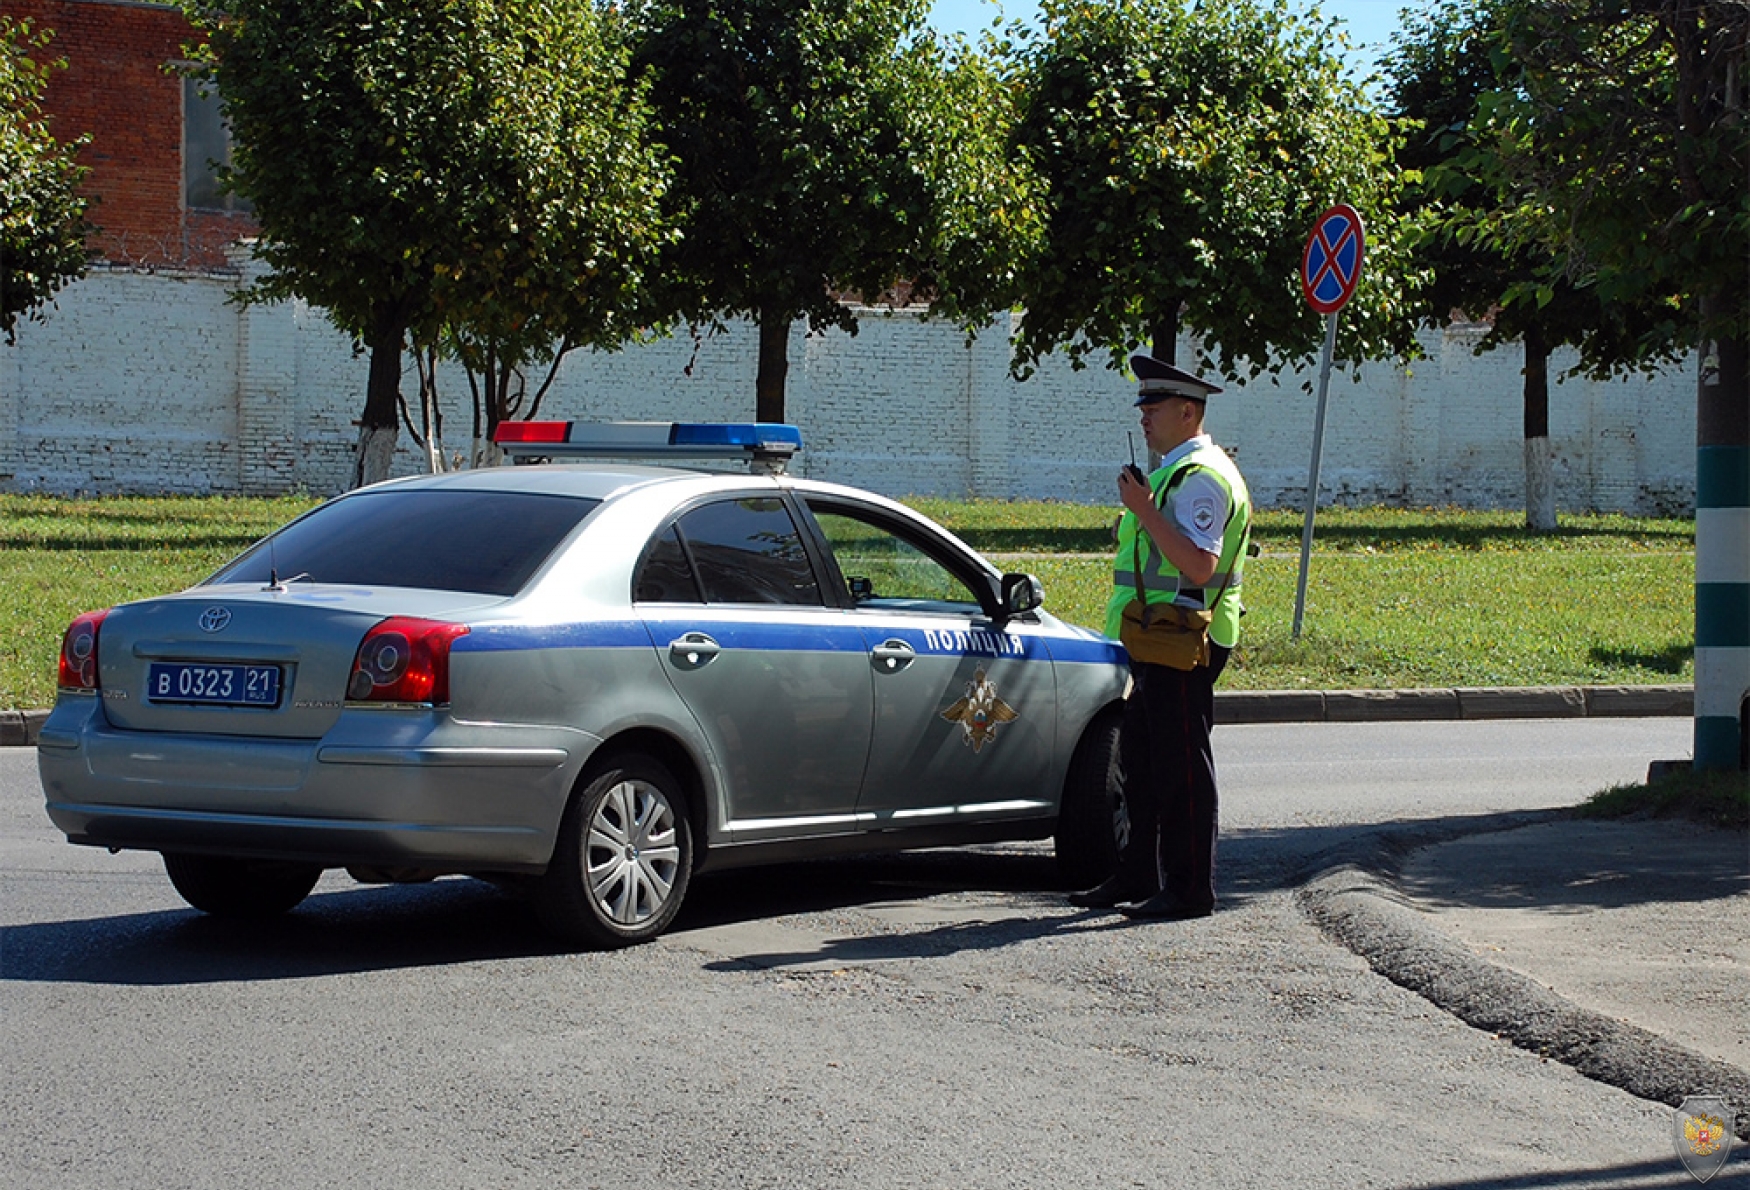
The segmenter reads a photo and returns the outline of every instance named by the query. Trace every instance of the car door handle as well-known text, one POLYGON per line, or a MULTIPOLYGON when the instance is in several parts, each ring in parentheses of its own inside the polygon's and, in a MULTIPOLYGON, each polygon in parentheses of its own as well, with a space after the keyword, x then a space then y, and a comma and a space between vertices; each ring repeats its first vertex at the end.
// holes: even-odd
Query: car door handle
POLYGON ((917 657, 916 651, 906 642, 896 639, 889 639, 872 650, 872 663, 877 672, 886 673, 896 673, 910 665, 917 657))
POLYGON ((689 632, 670 642, 668 647, 672 661, 681 669, 697 670, 710 662, 721 650, 719 644, 707 634, 700 632, 689 632))

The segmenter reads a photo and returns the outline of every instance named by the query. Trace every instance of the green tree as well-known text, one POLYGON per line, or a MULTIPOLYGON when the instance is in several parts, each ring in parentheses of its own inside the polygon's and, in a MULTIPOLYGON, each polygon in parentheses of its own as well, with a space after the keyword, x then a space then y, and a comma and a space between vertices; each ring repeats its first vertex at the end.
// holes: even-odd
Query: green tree
MULTIPOLYGON (((1503 51, 1520 65, 1514 83, 1481 95, 1467 171, 1520 201, 1478 217, 1475 234, 1507 249, 1534 245, 1548 250, 1550 262, 1542 277, 1519 287, 1532 296, 1557 277, 1593 286, 1606 302, 1677 298, 1664 319, 1617 348, 1618 366, 1722 338, 1741 339, 1750 311, 1750 277, 1744 268, 1746 235, 1750 235, 1750 138, 1746 129, 1746 42, 1750 40, 1750 7, 1735 0, 1501 0, 1503 51)), ((1587 364, 1605 372, 1612 358, 1600 355, 1587 364)))
POLYGON ((741 314, 755 320, 760 335, 755 414, 762 420, 783 420, 790 328, 803 318, 812 330, 835 327, 854 334, 859 324, 846 295, 875 298, 905 280, 944 312, 966 318, 1009 299, 1003 272, 1012 273, 1011 235, 1025 234, 1025 188, 1002 167, 1003 119, 1012 101, 1001 75, 969 51, 951 59, 924 28, 927 0, 649 0, 630 6, 641 36, 635 60, 649 82, 662 140, 674 156, 677 180, 666 208, 682 230, 656 287, 658 308, 700 326, 741 314))
POLYGON ((970 331, 981 327, 994 312, 1010 310, 1023 299, 1021 268, 1042 243, 1042 179, 1012 153, 1012 142, 1025 94, 1025 76, 1015 68, 1014 42, 993 32, 976 48, 951 40, 943 57, 932 44, 919 47, 930 59, 930 78, 941 83, 912 94, 909 114, 918 130, 914 143, 933 186, 934 206, 926 225, 927 243, 911 262, 914 297, 929 302, 930 313, 954 319, 970 331))
POLYGON ((1113 368, 1145 340, 1159 358, 1172 359, 1180 329, 1198 331, 1204 363, 1233 380, 1312 356, 1322 341, 1323 321, 1302 298, 1297 279, 1304 243, 1318 215, 1335 201, 1348 201, 1368 223, 1368 259, 1360 289, 1343 313, 1339 354, 1350 361, 1415 350, 1404 285, 1412 279, 1395 214, 1396 173, 1391 167, 1392 130, 1342 68, 1331 26, 1292 14, 1282 0, 1265 6, 1246 0, 1114 0, 1110 3, 1042 0, 1044 32, 1021 47, 1030 87, 1017 138, 1018 149, 1039 169, 1046 191, 1045 242, 1022 276, 1027 308, 1017 345, 1016 370, 1025 376, 1047 352, 1062 348, 1078 366, 1091 351, 1109 349, 1113 368))
POLYGON ((251 301, 304 298, 371 350, 355 482, 386 476, 398 434, 402 351, 443 345, 485 380, 485 430, 506 412, 507 380, 523 363, 566 344, 618 342, 632 323, 629 304, 660 234, 654 201, 662 176, 643 140, 641 107, 624 88, 624 52, 609 13, 581 0, 227 0, 192 14, 209 35, 205 71, 219 85, 235 143, 228 183, 251 200, 264 237, 257 251, 270 269, 245 297, 251 301))
POLYGON ((1454 310, 1491 325, 1474 349, 1479 354, 1516 342, 1522 346, 1527 527, 1548 532, 1556 527, 1553 448, 1549 436, 1550 354, 1560 346, 1579 346, 1582 360, 1573 370, 1609 374, 1632 360, 1644 368, 1670 362, 1673 356, 1656 352, 1642 356, 1627 347, 1676 313, 1673 300, 1604 303, 1594 287, 1551 274, 1552 252, 1540 243, 1509 245, 1475 234, 1475 225, 1491 213, 1516 206, 1525 196, 1498 191, 1491 168, 1480 177, 1470 171, 1479 100, 1501 89, 1518 89, 1520 68, 1505 37, 1504 0, 1443 0, 1422 10, 1408 11, 1385 64, 1392 115, 1407 128, 1396 157, 1407 178, 1403 207, 1417 216, 1416 256, 1430 274, 1419 301, 1423 323, 1446 327, 1454 310))
POLYGON ((1750 492, 1750 214, 1750 4, 1729 0, 1517 0, 1506 11, 1506 39, 1523 70, 1520 88, 1499 90, 1481 99, 1475 170, 1493 170, 1503 192, 1522 194, 1525 201, 1480 223, 1478 232, 1510 247, 1529 242, 1547 246, 1554 262, 1534 290, 1564 276, 1594 286, 1602 301, 1630 303, 1678 294, 1674 316, 1624 345, 1631 362, 1672 349, 1696 349, 1699 358, 1697 400, 1696 766, 1736 767, 1744 749, 1743 704, 1750 687, 1750 557, 1742 547, 1750 492))
POLYGON ((476 400, 471 457, 478 462, 497 453, 487 445, 500 420, 534 415, 554 372, 531 394, 524 373, 529 364, 554 365, 573 348, 614 349, 648 329, 658 316, 644 304, 661 248, 673 238, 661 218, 660 201, 669 181, 667 163, 647 137, 648 110, 641 92, 627 82, 629 55, 623 20, 579 0, 496 0, 478 8, 469 76, 452 96, 467 134, 464 146, 442 164, 455 207, 452 259, 435 270, 433 301, 439 336, 431 346, 465 365, 476 400))
POLYGON ((76 153, 89 137, 63 144, 52 135, 40 101, 51 72, 66 63, 38 59, 50 43, 52 32, 34 30, 32 22, 0 15, 0 329, 12 343, 19 317, 40 317, 40 307, 67 283, 83 276, 87 265, 85 201, 77 191, 86 170, 76 164, 76 153))

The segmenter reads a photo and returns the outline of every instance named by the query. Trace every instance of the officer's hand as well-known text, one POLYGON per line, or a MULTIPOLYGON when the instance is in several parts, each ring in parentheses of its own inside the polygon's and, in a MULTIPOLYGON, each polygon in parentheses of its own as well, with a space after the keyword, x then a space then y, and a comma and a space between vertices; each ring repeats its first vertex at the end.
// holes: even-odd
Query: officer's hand
POLYGON ((1118 494, 1121 502, 1129 511, 1139 514, 1145 509, 1153 506, 1153 493, 1146 480, 1140 477, 1140 471, 1133 467, 1127 467, 1118 474, 1118 494))

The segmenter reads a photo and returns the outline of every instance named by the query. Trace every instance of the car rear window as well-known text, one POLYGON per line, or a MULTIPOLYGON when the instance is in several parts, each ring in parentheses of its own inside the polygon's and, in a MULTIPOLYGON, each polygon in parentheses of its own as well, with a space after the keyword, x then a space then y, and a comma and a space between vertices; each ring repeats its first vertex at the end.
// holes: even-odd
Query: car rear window
POLYGON ((518 592, 564 538, 601 502, 593 499, 520 492, 422 490, 388 491, 353 495, 322 506, 268 538, 212 578, 216 582, 269 582, 274 572, 282 582, 307 581, 364 586, 393 586, 507 596, 518 592))

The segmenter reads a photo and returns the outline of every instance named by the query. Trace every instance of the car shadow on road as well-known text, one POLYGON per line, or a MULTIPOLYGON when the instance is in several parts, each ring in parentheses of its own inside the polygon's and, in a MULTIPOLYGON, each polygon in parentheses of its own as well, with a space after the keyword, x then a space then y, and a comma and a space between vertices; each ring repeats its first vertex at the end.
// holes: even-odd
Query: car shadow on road
POLYGON ((706 873, 696 878, 673 929, 683 931, 795 914, 834 912, 882 902, 970 892, 1059 897, 1061 886, 1049 845, 1021 844, 861 855, 706 873))
POLYGON ((1075 910, 1066 918, 1065 890, 1049 845, 1008 844, 977 848, 877 854, 712 874, 699 878, 669 935, 684 945, 731 926, 775 927, 760 939, 768 948, 708 964, 710 970, 745 965, 768 967, 940 956, 962 950, 995 948, 1058 932, 1089 928, 1088 915, 1075 910), (801 946, 793 951, 771 950, 770 945, 790 936, 801 946), (808 922, 808 918, 826 914, 829 922, 808 922), (848 920, 835 915, 854 912, 858 915, 848 920))
MULTIPOLYGON (((520 899, 476 880, 448 879, 422 885, 322 888, 294 912, 268 922, 230 922, 181 909, 16 925, 0 930, 0 981, 162 985, 301 978, 561 955, 568 949, 545 935, 520 899)), ((859 947, 879 956, 933 955, 1006 946, 1053 934, 1136 927, 1121 915, 1070 910, 1048 842, 881 854, 701 874, 671 932, 682 943, 690 933, 803 915, 851 912, 880 919, 864 930, 859 921, 832 923, 846 954, 859 947), (979 899, 963 911, 906 912, 907 904, 970 895, 979 899)), ((1550 821, 1559 814, 1527 812, 1354 825, 1241 830, 1223 836, 1220 847, 1221 911, 1213 921, 1342 862, 1391 871, 1397 858, 1430 843, 1550 821)), ((1704 882, 1688 888, 1698 898, 1714 887, 1704 882)))
MULTIPOLYGON (((545 934, 521 899, 477 880, 445 879, 426 884, 321 888, 291 913, 265 921, 240 923, 181 909, 22 924, 0 929, 0 981, 166 985, 289 979, 560 955, 569 949, 545 934)), ((697 878, 674 931, 794 914, 843 910, 876 902, 974 890, 1055 897, 1055 864, 1047 850, 993 854, 973 850, 891 854, 708 874, 697 878)))
POLYGON ((517 899, 478 881, 452 879, 421 885, 357 887, 318 892, 289 914, 266 921, 246 922, 209 917, 190 909, 16 925, 0 931, 0 981, 94 983, 149 986, 307 978, 380 970, 448 965, 562 953, 563 948, 544 935, 517 899))
MULTIPOLYGON (((710 965, 717 970, 737 967, 798 968, 945 956, 962 951, 995 949, 1047 937, 1132 928, 1204 929, 1209 925, 1134 921, 1111 911, 1079 911, 1067 905, 1048 844, 1007 844, 984 849, 954 849, 861 857, 723 874, 720 887, 707 892, 701 879, 672 933, 684 943, 689 933, 804 914, 861 908, 877 920, 859 932, 858 921, 793 932, 796 945, 786 950, 783 932, 748 940, 752 945, 710 965), (986 899, 958 908, 952 904, 921 911, 894 903, 970 892, 1005 893, 1005 904, 993 905, 986 899)), ((1212 927, 1265 896, 1301 885, 1313 874, 1348 862, 1390 870, 1404 854, 1430 843, 1545 821, 1553 814, 1537 811, 1356 824, 1239 830, 1222 836, 1219 846, 1219 910, 1212 927)))
MULTIPOLYGON (((291 913, 259 923, 225 920, 182 909, 22 924, 0 929, 0 981, 150 986, 291 979, 562 955, 569 949, 545 935, 521 899, 476 880, 446 879, 427 884, 322 888, 291 913)), ((877 854, 706 874, 697 877, 671 934, 798 915, 839 912, 957 893, 982 893, 1014 898, 1023 917, 1036 908, 1061 905, 1062 892, 1049 845, 877 854)))

